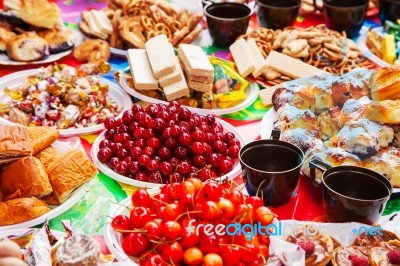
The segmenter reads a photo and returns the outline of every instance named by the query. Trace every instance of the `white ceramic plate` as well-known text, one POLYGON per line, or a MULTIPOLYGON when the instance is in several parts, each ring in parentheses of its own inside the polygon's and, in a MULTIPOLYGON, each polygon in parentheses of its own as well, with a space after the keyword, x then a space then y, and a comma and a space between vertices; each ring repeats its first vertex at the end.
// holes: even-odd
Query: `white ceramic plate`
MULTIPOLYGON (((93 161, 99 170, 113 179, 119 182, 133 186, 138 187, 142 187, 153 188, 160 187, 162 184, 153 183, 140 181, 126 177, 117 173, 106 165, 100 162, 97 157, 97 154, 99 150, 99 144, 104 138, 105 131, 103 131, 96 139, 92 146, 91 152, 91 156, 93 161)), ((236 137, 240 142, 242 148, 246 144, 246 140, 238 130, 230 124, 216 117, 216 122, 220 123, 223 127, 225 131, 229 131, 235 134, 236 137)), ((221 176, 221 180, 225 180, 226 178, 230 179, 234 178, 240 174, 241 170, 239 162, 237 162, 233 170, 227 174, 222 177, 221 176)))
MULTIPOLYGON (((276 116, 277 114, 274 108, 272 106, 271 109, 266 112, 261 122, 261 124, 260 135, 261 139, 269 139, 271 138, 271 134, 274 126, 274 122, 276 121, 276 116)), ((400 188, 393 188, 393 194, 396 193, 400 193, 400 188)))
MULTIPOLYGON (((43 64, 53 62, 58 60, 72 53, 73 49, 72 47, 71 49, 66 51, 55 54, 51 54, 45 59, 37 61, 25 62, 21 62, 12 60, 4 53, 0 53, 0 65, 16 65, 14 66, 21 65, 30 65, 43 64)), ((75 46, 76 46, 81 43, 83 39, 83 35, 78 31, 74 31, 74 34, 76 38, 75 46)))
MULTIPOLYGON (((390 66, 390 64, 384 61, 380 58, 373 54, 371 50, 368 48, 366 43, 367 39, 368 28, 367 27, 363 27, 360 33, 360 36, 357 41, 357 45, 358 45, 362 53, 369 59, 375 63, 379 66, 383 67, 388 66, 390 66)), ((373 28, 373 30, 379 32, 377 33, 383 34, 383 27, 375 27, 377 28, 373 28)))
MULTIPOLYGON (((221 109, 209 109, 197 108, 185 106, 193 112, 204 114, 220 115, 229 114, 245 109, 249 106, 258 98, 259 88, 257 84, 249 82, 249 86, 246 90, 247 97, 244 101, 239 104, 229 108, 221 109)), ((138 91, 130 87, 127 83, 125 77, 121 77, 120 84, 125 91, 134 97, 146 102, 151 103, 157 103, 168 104, 168 102, 163 100, 156 99, 142 94, 138 91)))
MULTIPOLYGON (((59 205, 48 205, 52 210, 37 218, 24 222, 12 225, 0 226, 0 233, 6 230, 11 230, 15 231, 15 229, 27 228, 35 226, 43 223, 47 220, 51 220, 51 219, 56 217, 65 212, 81 200, 88 190, 90 183, 86 182, 74 191, 69 199, 63 203, 59 205)), ((71 148, 74 148, 69 145, 60 141, 57 141, 52 144, 52 147, 58 151, 58 152, 63 153, 67 151, 71 148)))
MULTIPOLYGON (((9 96, 4 93, 4 89, 7 87, 11 89, 22 85, 26 81, 27 77, 36 74, 38 71, 38 69, 34 69, 30 70, 26 70, 13 73, 0 78, 0 102, 5 103, 11 100, 9 96)), ((102 79, 102 82, 109 84, 109 94, 110 98, 114 99, 118 105, 118 106, 122 107, 121 113, 116 117, 121 117, 123 112, 131 108, 132 104, 131 97, 126 93, 116 84, 106 79, 102 79)), ((79 135, 83 135, 92 134, 100 131, 104 129, 104 125, 99 123, 98 125, 82 128, 61 129, 59 130, 61 137, 69 137, 79 135)), ((14 125, 16 124, 4 118, 0 117, 0 124, 6 125, 14 125)))

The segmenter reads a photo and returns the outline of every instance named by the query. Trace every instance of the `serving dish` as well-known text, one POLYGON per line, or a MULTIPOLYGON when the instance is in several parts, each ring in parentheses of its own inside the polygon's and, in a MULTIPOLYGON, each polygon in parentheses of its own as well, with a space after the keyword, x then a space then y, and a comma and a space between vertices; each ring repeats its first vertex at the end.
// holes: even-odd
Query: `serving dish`
MULTIPOLYGON (((2 104, 4 104, 12 100, 4 91, 6 87, 11 89, 16 88, 22 85, 29 76, 37 74, 39 70, 37 69, 33 69, 29 70, 25 70, 10 74, 0 78, 0 100, 2 104)), ((120 113, 118 117, 121 116, 123 111, 127 110, 131 107, 132 103, 131 99, 128 94, 123 91, 118 85, 104 78, 100 81, 109 85, 109 95, 116 103, 121 109, 120 113)), ((73 136, 82 135, 92 134, 100 131, 105 128, 103 124, 93 126, 78 128, 59 129, 61 137, 69 137, 73 136)), ((9 125, 14 125, 16 124, 8 120, 3 117, 0 117, 0 124, 9 125)))
MULTIPOLYGON (((381 67, 390 66, 390 64, 386 62, 377 56, 368 48, 367 44, 368 32, 369 28, 365 27, 363 27, 360 33, 360 37, 357 40, 357 44, 360 48, 361 52, 369 59, 375 63, 377 65, 381 67)), ((376 31, 379 35, 383 35, 384 30, 382 26, 380 27, 375 27, 370 30, 376 31)))

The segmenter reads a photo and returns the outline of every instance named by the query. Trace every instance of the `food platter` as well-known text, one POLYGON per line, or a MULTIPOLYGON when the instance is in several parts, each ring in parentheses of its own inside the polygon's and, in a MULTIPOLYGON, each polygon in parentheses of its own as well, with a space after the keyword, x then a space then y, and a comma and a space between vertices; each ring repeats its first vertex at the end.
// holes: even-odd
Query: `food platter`
MULTIPOLYGON (((125 176, 121 175, 117 173, 111 169, 106 165, 100 162, 97 156, 99 149, 100 142, 105 138, 105 131, 103 131, 96 139, 92 146, 91 152, 91 156, 93 161, 99 170, 108 176, 117 181, 126 184, 138 187, 156 188, 161 186, 161 184, 152 183, 148 182, 144 182, 129 178, 125 176)), ((235 136, 240 142, 242 148, 246 144, 246 140, 243 136, 235 127, 224 121, 216 117, 216 122, 220 123, 223 127, 225 131, 232 132, 235 136)), ((237 162, 234 168, 226 175, 220 178, 221 180, 232 179, 238 176, 241 170, 239 162, 237 162)))
MULTIPOLYGON (((379 66, 383 67, 388 66, 390 66, 390 64, 384 61, 373 53, 372 52, 367 46, 367 44, 368 28, 364 27, 363 26, 360 36, 357 41, 357 45, 359 46, 362 53, 369 59, 375 63, 379 66)), ((383 32, 383 27, 376 27, 372 29, 381 35, 383 32)))
MULTIPOLYGON (((0 226, 0 232, 7 230, 12 230, 15 232, 16 229, 20 229, 32 227, 43 223, 47 220, 50 220, 60 215, 65 212, 81 200, 87 192, 89 188, 90 183, 86 182, 75 190, 72 194, 70 198, 68 198, 65 202, 60 205, 48 205, 51 209, 50 211, 37 218, 24 222, 16 224, 4 226, 0 226)), ((52 146, 55 150, 59 152, 64 152, 73 147, 67 144, 60 141, 57 141, 52 144, 52 146)))
MULTIPOLYGON (((51 54, 46 58, 42 60, 37 61, 25 62, 21 62, 12 60, 4 53, 0 53, 0 65, 20 66, 23 65, 33 65, 49 63, 54 62, 72 53, 73 49, 72 47, 71 49, 66 51, 54 54, 51 54)), ((75 46, 76 46, 82 42, 83 40, 83 35, 78 31, 74 31, 75 39, 76 37, 75 46)))
MULTIPOLYGON (((0 78, 0 102, 5 103, 10 101, 10 97, 3 92, 6 87, 15 88, 23 84, 27 77, 38 73, 38 69, 33 69, 31 70, 25 70, 10 74, 0 78)), ((103 78, 102 82, 109 84, 109 96, 116 101, 117 105, 121 107, 121 111, 120 115, 121 117, 123 111, 127 110, 131 107, 132 103, 131 99, 128 94, 123 91, 118 85, 108 80, 103 78)), ((99 125, 81 128, 61 129, 59 130, 61 137, 69 137, 79 135, 83 135, 92 134, 100 131, 104 128, 103 124, 99 124, 99 125)), ((14 125, 16 124, 2 117, 0 117, 0 124, 7 125, 14 125)))
MULTIPOLYGON (((204 114, 221 115, 233 113, 244 109, 251 105, 257 98, 258 96, 259 89, 257 84, 249 82, 249 86, 246 90, 247 97, 244 101, 239 104, 232 107, 227 108, 223 109, 209 109, 197 108, 186 106, 189 109, 194 112, 204 114)), ((120 81, 120 85, 126 92, 134 97, 146 102, 151 103, 157 103, 168 104, 168 102, 166 101, 150 97, 142 94, 138 91, 132 88, 128 85, 126 77, 121 76, 120 81)))

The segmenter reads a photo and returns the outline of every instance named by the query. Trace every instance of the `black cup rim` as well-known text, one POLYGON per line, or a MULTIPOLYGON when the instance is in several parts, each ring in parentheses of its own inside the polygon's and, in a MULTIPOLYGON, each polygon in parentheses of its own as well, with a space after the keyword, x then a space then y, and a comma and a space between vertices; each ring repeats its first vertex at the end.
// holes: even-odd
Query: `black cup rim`
POLYGON ((242 3, 230 2, 212 3, 210 2, 209 4, 205 5, 203 9, 204 13, 206 16, 207 17, 214 18, 212 19, 223 21, 235 21, 250 18, 253 14, 254 9, 253 11, 247 4, 242 3), (237 18, 225 18, 217 17, 212 15, 207 12, 207 8, 214 6, 222 6, 224 5, 231 5, 245 7, 249 10, 249 14, 245 16, 237 18))
POLYGON ((332 5, 328 3, 327 4, 324 0, 323 5, 328 7, 330 8, 342 10, 348 10, 359 9, 361 7, 368 7, 368 1, 367 1, 363 4, 355 6, 345 7, 332 5))
POLYGON ((389 181, 382 175, 372 170, 363 167, 346 165, 341 165, 343 166, 339 166, 331 168, 324 172, 323 175, 322 182, 325 188, 329 190, 333 193, 342 197, 348 199, 355 201, 364 202, 372 202, 377 201, 388 200, 392 193, 393 189, 393 187, 389 181), (386 187, 388 191, 388 195, 384 197, 375 199, 367 199, 369 200, 355 198, 344 195, 334 190, 328 186, 325 182, 325 176, 330 174, 332 173, 330 172, 342 170, 340 169, 344 170, 349 169, 347 170, 352 170, 353 172, 357 172, 357 170, 362 173, 369 172, 371 176, 380 176, 381 179, 384 179, 388 181, 388 184, 390 184, 390 189, 382 180, 378 180, 386 187))
MULTIPOLYGON (((245 167, 254 171, 257 172, 265 174, 281 174, 286 173, 297 170, 299 168, 303 165, 305 158, 304 152, 298 147, 288 142, 280 140, 272 140, 264 139, 262 140, 257 140, 249 143, 242 147, 239 152, 239 157, 240 163, 242 163, 245 167), (242 159, 242 155, 252 148, 247 146, 256 143, 262 144, 263 145, 268 144, 269 141, 271 145, 273 143, 279 144, 277 143, 283 143, 287 146, 290 146, 293 150, 297 150, 298 151, 300 156, 301 156, 301 161, 297 166, 285 171, 276 171, 272 172, 266 171, 262 171, 254 168, 246 164, 242 159)), ((254 147, 257 146, 256 144, 254 147)))
POLYGON ((260 0, 256 0, 257 4, 258 4, 264 7, 268 7, 276 9, 280 9, 284 10, 289 9, 295 9, 300 7, 301 5, 301 1, 296 1, 298 2, 297 5, 295 5, 287 7, 281 7, 265 4, 260 2, 260 0))

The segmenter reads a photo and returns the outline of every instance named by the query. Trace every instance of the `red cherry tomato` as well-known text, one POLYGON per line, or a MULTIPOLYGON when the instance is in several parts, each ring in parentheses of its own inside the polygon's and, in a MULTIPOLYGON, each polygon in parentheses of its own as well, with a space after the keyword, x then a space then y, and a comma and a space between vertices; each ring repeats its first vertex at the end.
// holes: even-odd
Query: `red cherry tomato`
POLYGON ((125 253, 131 256, 137 256, 146 251, 149 247, 150 242, 149 241, 143 234, 139 233, 128 233, 124 238, 122 243, 122 247, 125 253))

